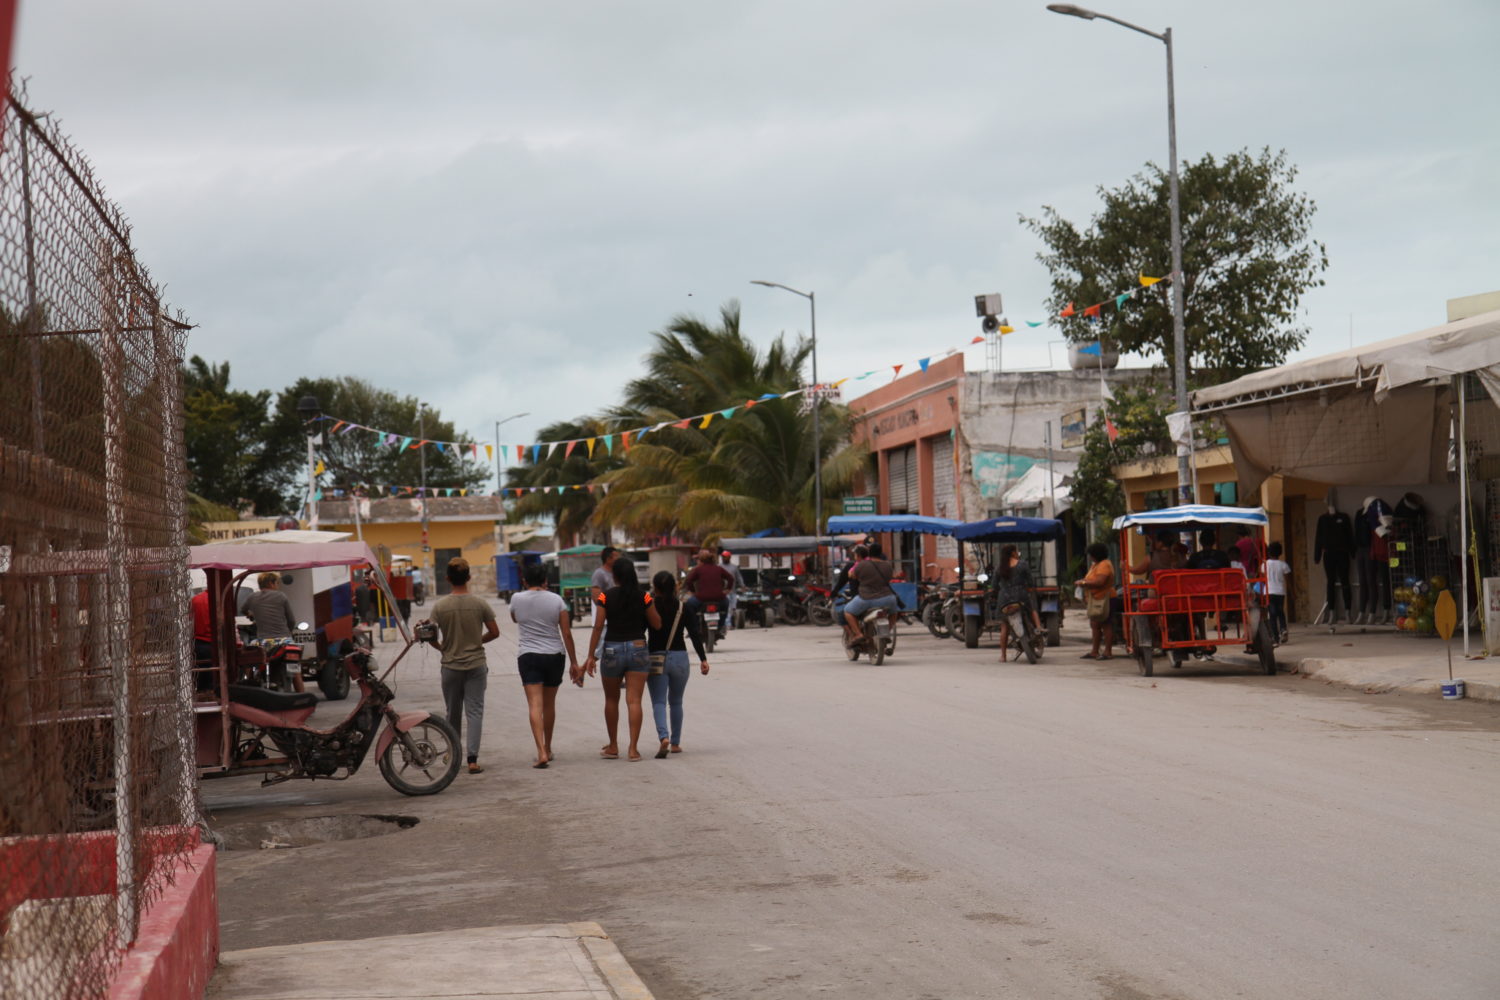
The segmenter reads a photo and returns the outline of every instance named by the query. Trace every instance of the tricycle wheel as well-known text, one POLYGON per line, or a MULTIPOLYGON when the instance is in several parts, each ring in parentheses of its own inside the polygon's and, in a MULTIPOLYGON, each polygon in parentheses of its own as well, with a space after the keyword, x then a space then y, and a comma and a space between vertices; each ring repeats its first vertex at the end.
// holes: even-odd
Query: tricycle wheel
POLYGON ((380 772, 389 785, 401 793, 413 796, 436 794, 446 788, 458 773, 461 761, 458 735, 445 719, 435 715, 431 715, 404 733, 398 732, 378 761, 380 772))
POLYGON ((344 663, 344 657, 352 652, 346 641, 340 648, 340 654, 324 662, 318 670, 317 683, 325 698, 330 701, 338 701, 346 698, 350 688, 350 677, 344 663))
POLYGON ((1263 616, 1256 633, 1256 649, 1263 672, 1267 675, 1274 675, 1277 671, 1274 649, 1274 642, 1269 621, 1263 616))
POLYGON ((980 615, 964 615, 963 640, 966 648, 973 649, 978 647, 982 626, 980 615))
POLYGON ((762 610, 761 627, 768 629, 774 627, 775 611, 772 605, 766 604, 762 610))
POLYGON ((1154 671, 1152 653, 1152 637, 1149 622, 1143 618, 1136 618, 1133 627, 1133 634, 1134 654, 1140 674, 1145 677, 1152 677, 1154 671))
POLYGON ((964 642, 964 617, 961 601, 956 601, 944 611, 944 618, 947 634, 956 641, 964 642))

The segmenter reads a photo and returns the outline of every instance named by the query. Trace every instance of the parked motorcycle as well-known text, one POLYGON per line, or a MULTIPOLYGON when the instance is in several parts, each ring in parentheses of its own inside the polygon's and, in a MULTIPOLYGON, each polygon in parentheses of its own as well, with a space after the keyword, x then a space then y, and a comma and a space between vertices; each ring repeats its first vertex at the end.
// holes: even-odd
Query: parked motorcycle
POLYGON ((808 594, 806 601, 809 619, 814 624, 820 626, 830 626, 834 624, 835 617, 832 592, 829 588, 816 585, 809 584, 807 588, 808 594))
POLYGON ((798 586, 797 576, 788 576, 784 582, 774 585, 771 592, 777 619, 789 625, 798 625, 806 623, 809 619, 807 600, 809 595, 805 588, 798 586))
POLYGON ((1022 603, 1011 603, 1001 608, 1001 613, 1009 628, 1009 647, 1025 655, 1028 663, 1035 664, 1043 655, 1046 645, 1046 633, 1035 627, 1029 607, 1022 603))
POLYGON ((444 718, 427 711, 399 713, 392 705, 394 692, 370 670, 371 654, 359 649, 343 658, 343 667, 360 691, 360 700, 348 717, 331 729, 316 729, 306 724, 318 702, 311 692, 289 694, 250 684, 228 684, 229 757, 223 770, 204 770, 205 778, 261 773, 265 785, 297 778, 344 780, 356 772, 373 746, 381 775, 395 790, 411 796, 436 794, 448 786, 457 774, 462 760, 458 736, 444 718))
POLYGON ((893 654, 896 646, 896 621, 900 613, 881 609, 872 609, 864 614, 860 620, 862 636, 853 642, 845 641, 845 651, 849 661, 857 661, 861 654, 867 655, 872 665, 880 666, 886 657, 893 654))

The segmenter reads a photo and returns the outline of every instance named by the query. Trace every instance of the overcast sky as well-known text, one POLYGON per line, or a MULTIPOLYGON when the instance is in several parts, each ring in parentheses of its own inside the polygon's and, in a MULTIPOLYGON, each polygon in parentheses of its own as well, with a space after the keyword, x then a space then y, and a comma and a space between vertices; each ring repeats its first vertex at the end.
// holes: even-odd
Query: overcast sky
MULTIPOLYGON (((742 300, 745 328, 758 342, 808 329, 806 301, 747 283, 758 277, 817 291, 821 376, 828 381, 964 344, 977 332, 972 295, 999 290, 1011 321, 1042 318, 1048 282, 1036 238, 1016 220, 1049 204, 1080 223, 1097 208, 1096 190, 1166 157, 1164 47, 1116 25, 1055 15, 1039 1, 492 0, 488 2, 23 0, 14 65, 29 81, 33 109, 54 111, 132 221, 137 249, 174 303, 198 323, 189 350, 231 365, 237 386, 282 388, 299 375, 353 374, 432 402, 482 442, 500 418, 530 410, 501 433, 505 443, 528 441, 539 426, 615 403, 656 331, 681 310, 712 316, 727 298, 742 300)), ((1184 160, 1249 147, 1286 148, 1318 210, 1313 233, 1329 247, 1328 283, 1303 302, 1314 334, 1302 356, 1343 348, 1370 341, 1442 323, 1446 298, 1500 289, 1500 1, 1102 0, 1098 9, 1154 29, 1175 29, 1179 150, 1184 160)), ((1055 328, 1005 338, 1005 368, 1065 365, 1055 328)))

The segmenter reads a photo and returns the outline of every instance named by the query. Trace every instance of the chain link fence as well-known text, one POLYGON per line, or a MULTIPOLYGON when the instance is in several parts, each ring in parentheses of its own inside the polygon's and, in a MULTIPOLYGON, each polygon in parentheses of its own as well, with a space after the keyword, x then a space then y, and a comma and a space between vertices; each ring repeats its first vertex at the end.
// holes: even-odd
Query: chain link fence
POLYGON ((93 180, 88 164, 50 118, 27 111, 25 92, 13 89, 0 134, 0 398, 0 997, 96 997, 106 995, 111 975, 137 934, 141 914, 165 888, 175 861, 193 846, 198 815, 194 771, 180 366, 188 325, 165 310, 158 290, 134 255, 125 219, 93 180))

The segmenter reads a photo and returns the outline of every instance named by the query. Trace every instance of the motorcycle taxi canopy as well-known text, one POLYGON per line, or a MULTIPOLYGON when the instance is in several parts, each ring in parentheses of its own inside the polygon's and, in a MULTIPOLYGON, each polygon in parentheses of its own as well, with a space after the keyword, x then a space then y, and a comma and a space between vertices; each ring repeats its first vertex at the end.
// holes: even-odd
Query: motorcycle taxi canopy
MULTIPOLYGON (((189 547, 189 568, 241 574, 335 566, 367 566, 371 571, 372 578, 392 607, 397 603, 378 560, 366 543, 356 541, 292 543, 283 542, 215 543, 189 547)), ((396 621, 404 637, 409 643, 412 639, 406 621, 397 616, 396 621)))
POLYGON ((1267 527, 1270 521, 1263 508, 1245 508, 1198 504, 1190 504, 1148 511, 1129 513, 1115 519, 1113 529, 1118 530, 1133 526, 1141 533, 1146 534, 1152 529, 1166 528, 1181 531, 1193 531, 1225 524, 1237 524, 1267 527))
POLYGON ((954 519, 931 516, 911 515, 835 515, 828 518, 827 527, 830 533, 860 533, 867 534, 891 532, 900 533, 906 532, 942 536, 953 536, 956 530, 963 523, 954 519))
POLYGON ((961 524, 953 532, 953 537, 962 542, 1043 541, 1061 539, 1064 534, 1062 522, 1056 519, 1019 517, 999 517, 961 524))
POLYGON ((822 547, 850 545, 858 541, 860 536, 848 537, 824 537, 820 539, 812 536, 783 536, 772 537, 721 538, 716 547, 720 550, 727 550, 738 555, 813 553, 822 547))

